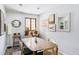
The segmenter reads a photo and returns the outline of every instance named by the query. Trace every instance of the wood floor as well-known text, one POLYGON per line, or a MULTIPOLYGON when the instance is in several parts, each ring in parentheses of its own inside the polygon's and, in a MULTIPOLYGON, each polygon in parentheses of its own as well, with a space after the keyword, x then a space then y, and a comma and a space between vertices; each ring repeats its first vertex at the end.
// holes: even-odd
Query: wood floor
POLYGON ((6 51, 5 55, 22 55, 21 52, 20 48, 18 47, 11 48, 13 47, 9 48, 7 48, 6 51))
MULTIPOLYGON (((22 52, 21 51, 19 47, 13 47, 15 48, 10 47, 12 48, 7 48, 5 54, 6 55, 24 55, 20 53, 22 52)), ((59 55, 63 55, 60 51, 58 54, 59 55)))

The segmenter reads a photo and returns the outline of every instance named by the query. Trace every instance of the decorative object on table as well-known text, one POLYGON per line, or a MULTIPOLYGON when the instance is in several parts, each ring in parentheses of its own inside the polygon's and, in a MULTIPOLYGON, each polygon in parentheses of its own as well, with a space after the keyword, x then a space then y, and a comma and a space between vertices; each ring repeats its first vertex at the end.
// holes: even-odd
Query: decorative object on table
POLYGON ((50 14, 48 18, 48 27, 49 31, 54 31, 55 33, 56 29, 55 18, 55 14, 50 14))
POLYGON ((70 23, 71 25, 70 20, 70 13, 63 13, 61 14, 57 14, 57 20, 56 27, 56 31, 64 32, 62 31, 66 32, 69 32, 70 30, 70 23))
POLYGON ((21 26, 21 22, 18 20, 13 20, 12 23, 11 23, 13 27, 17 28, 21 26))
POLYGON ((35 42, 37 45, 37 38, 35 36, 35 42))

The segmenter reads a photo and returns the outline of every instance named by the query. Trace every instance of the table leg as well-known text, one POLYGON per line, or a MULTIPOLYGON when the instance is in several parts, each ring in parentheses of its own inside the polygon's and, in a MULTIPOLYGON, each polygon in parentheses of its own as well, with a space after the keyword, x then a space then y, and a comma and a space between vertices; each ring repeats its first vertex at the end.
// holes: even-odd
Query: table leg
POLYGON ((36 55, 37 53, 37 51, 33 51, 33 55, 36 55))
POLYGON ((33 51, 33 55, 35 55, 35 51, 33 51))

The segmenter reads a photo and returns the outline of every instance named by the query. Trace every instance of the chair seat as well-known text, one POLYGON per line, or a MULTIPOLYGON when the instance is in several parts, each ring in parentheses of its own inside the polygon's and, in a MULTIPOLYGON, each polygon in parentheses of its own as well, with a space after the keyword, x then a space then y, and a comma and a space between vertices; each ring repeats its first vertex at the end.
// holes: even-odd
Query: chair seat
POLYGON ((46 48, 43 52, 44 55, 57 55, 58 53, 58 48, 56 47, 49 47, 51 48, 46 48))

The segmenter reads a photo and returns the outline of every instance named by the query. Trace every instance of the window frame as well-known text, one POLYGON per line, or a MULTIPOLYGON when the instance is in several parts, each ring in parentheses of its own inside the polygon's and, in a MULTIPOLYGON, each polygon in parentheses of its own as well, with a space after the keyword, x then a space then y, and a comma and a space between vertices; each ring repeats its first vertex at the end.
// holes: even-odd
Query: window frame
POLYGON ((30 19, 30 29, 28 30, 33 31, 32 28, 32 20, 35 20, 35 31, 37 27, 36 24, 37 26, 36 22, 37 22, 36 18, 25 17, 25 31, 26 29, 26 19, 30 19))

